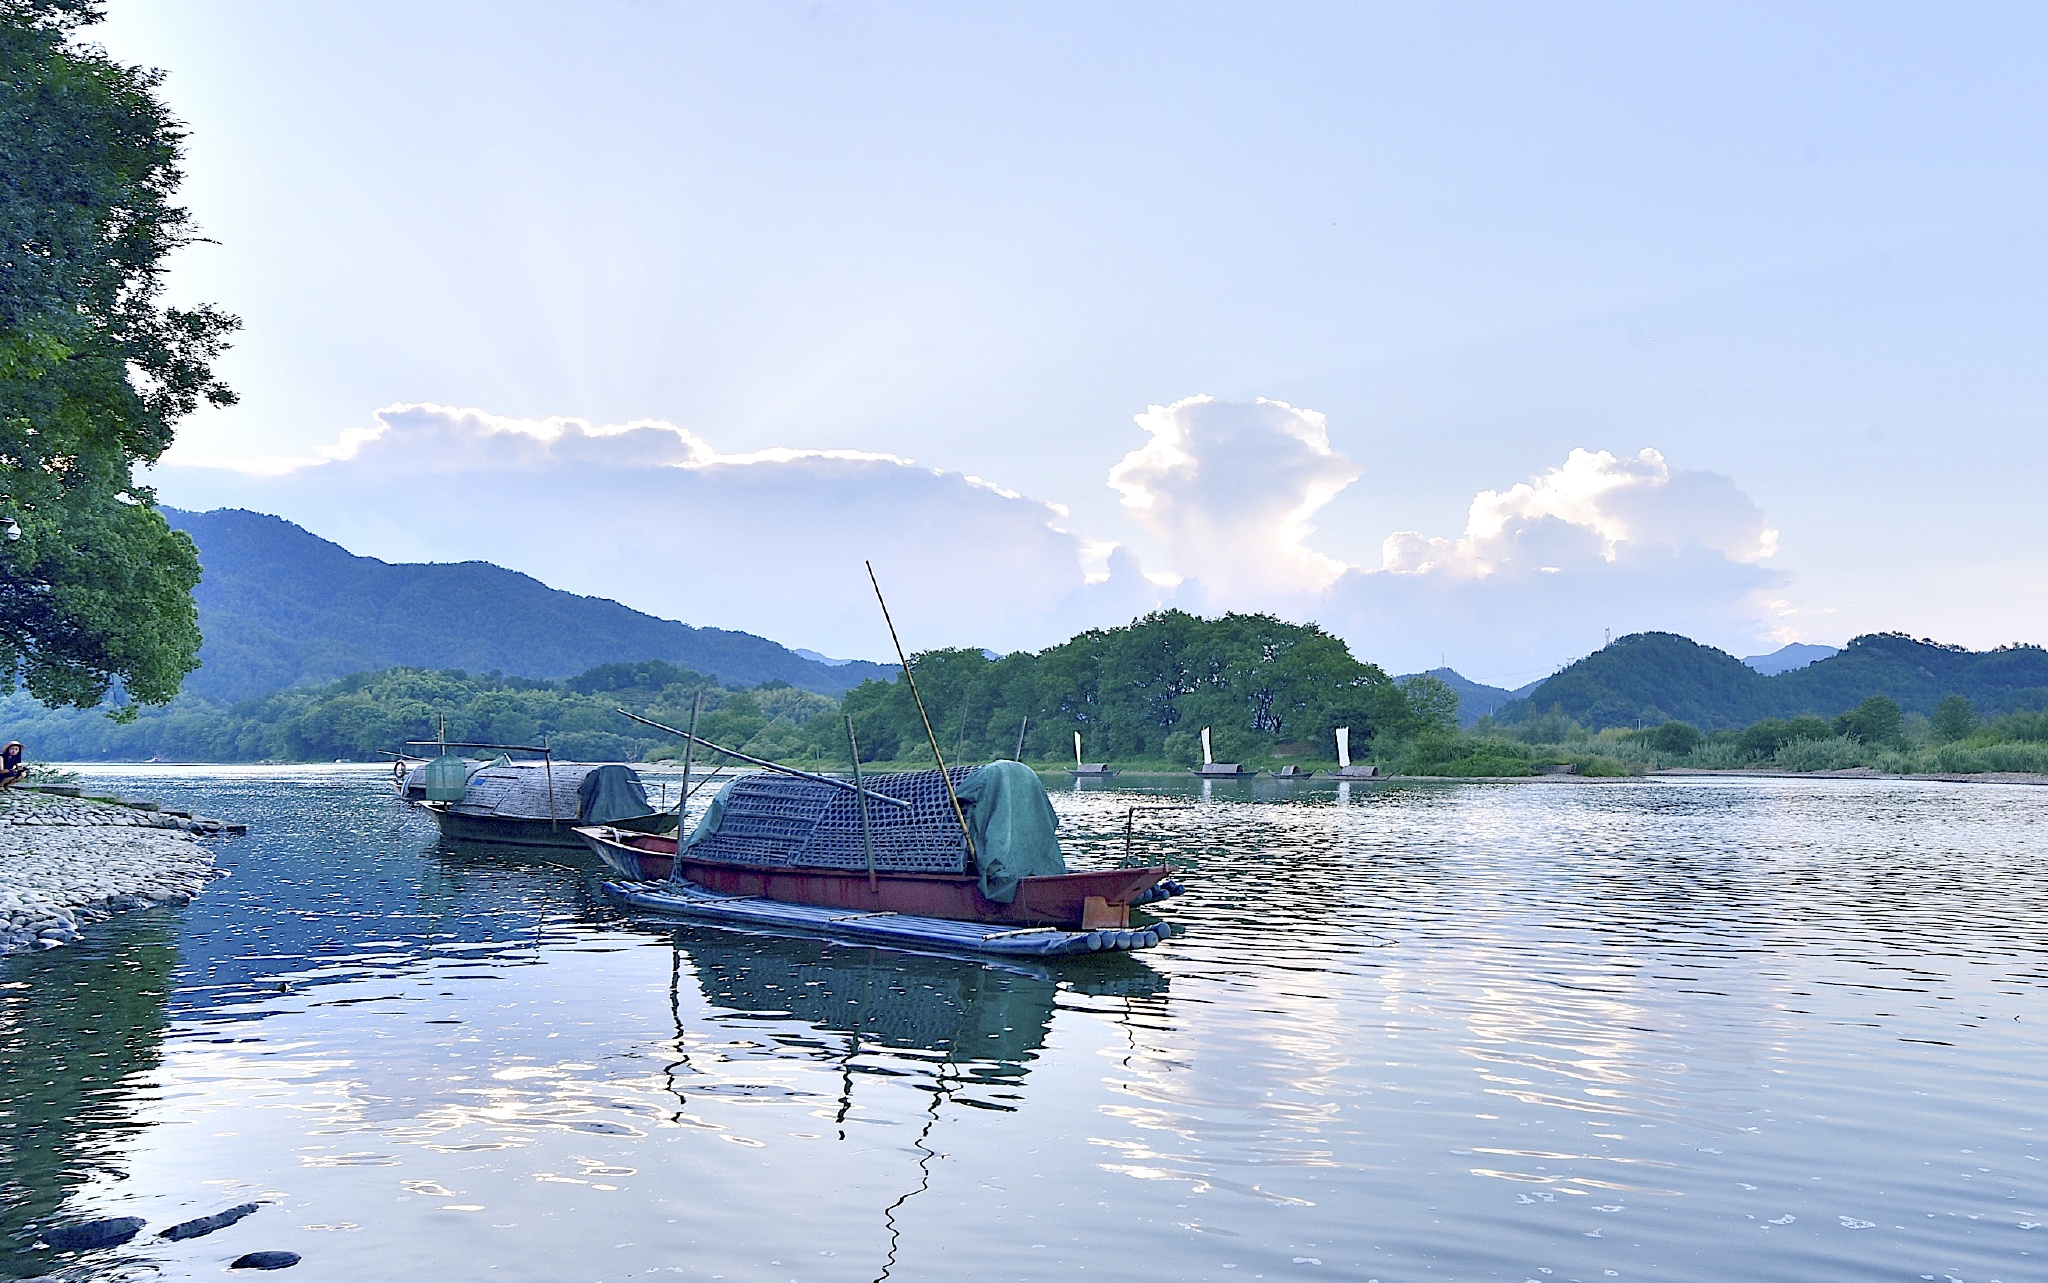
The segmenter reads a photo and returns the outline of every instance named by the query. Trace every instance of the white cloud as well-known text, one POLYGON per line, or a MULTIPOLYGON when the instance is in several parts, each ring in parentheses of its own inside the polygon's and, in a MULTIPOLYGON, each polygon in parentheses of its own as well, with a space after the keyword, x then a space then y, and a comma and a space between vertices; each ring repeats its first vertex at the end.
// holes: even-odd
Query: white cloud
POLYGON ((1247 405, 1198 395, 1166 406, 1153 405, 1135 421, 1151 438, 1112 467, 1108 483, 1122 494, 1123 508, 1165 545, 1175 577, 1198 579, 1206 595, 1244 607, 1259 603, 1282 603, 1323 589, 1345 572, 1344 564, 1308 547, 1314 515, 1361 474, 1356 466, 1331 449, 1323 415, 1264 398, 1247 405))
POLYGON ((1765 599, 1783 578, 1763 565, 1776 551, 1777 535, 1758 508, 1724 475, 1673 469, 1654 448, 1621 458, 1607 451, 1573 450, 1562 465, 1528 481, 1475 496, 1464 533, 1451 539, 1404 531, 1386 537, 1380 566, 1346 566, 1312 548, 1313 519, 1361 470, 1331 447, 1322 415, 1270 401, 1234 405, 1199 396, 1137 416, 1151 439, 1112 470, 1110 483, 1163 549, 1164 566, 1181 585, 1176 600, 1198 610, 1268 609, 1297 618, 1314 618, 1352 642, 1355 652, 1400 671, 1434 666, 1445 658, 1471 676, 1517 686, 1601 645, 1604 635, 1663 628, 1732 647, 1777 640, 1784 604, 1765 599))
POLYGON ((861 562, 872 558, 910 645, 975 644, 1007 649, 1044 644, 1091 624, 1143 612, 1158 596, 1131 559, 1067 530, 1064 511, 972 477, 926 468, 894 456, 861 451, 772 449, 727 455, 687 428, 652 420, 599 426, 573 419, 524 420, 429 403, 388 406, 320 457, 251 467, 166 465, 153 477, 166 503, 182 507, 242 506, 280 514, 357 552, 396 561, 480 559, 519 569, 553 585, 701 625, 741 629, 836 654, 884 658, 890 649, 861 562))
POLYGON ((884 453, 779 449, 727 455, 690 429, 650 419, 605 426, 567 418, 525 420, 427 403, 390 406, 313 458, 204 466, 169 462, 154 476, 166 502, 191 508, 230 504, 278 513, 359 552, 395 560, 483 559, 690 623, 743 629, 829 653, 885 658, 889 649, 860 562, 873 559, 910 644, 1037 648, 1167 603, 1203 611, 1262 610, 1321 622, 1394 672, 1434 666, 1442 656, 1472 677, 1516 686, 1598 646, 1604 630, 1670 629, 1730 648, 1783 640, 1783 576, 1767 568, 1777 537, 1758 508, 1723 475, 1673 469, 1655 449, 1629 456, 1575 449, 1557 469, 1473 499, 1464 532, 1449 538, 1404 531, 1387 537, 1380 566, 1349 566, 1313 548, 1314 518, 1362 470, 1332 447, 1322 415, 1278 402, 1230 403, 1195 396, 1136 416, 1148 439, 1114 466, 1108 479, 1158 551, 1148 566, 1118 540, 1072 530, 1066 508, 884 453))
POLYGON ((1607 451, 1572 450, 1563 466, 1505 491, 1483 491, 1472 501, 1464 537, 1450 541, 1410 531, 1390 535, 1383 546, 1383 570, 1395 573, 1480 577, 1529 569, 1559 574, 1565 563, 1585 561, 1589 554, 1614 564, 1630 549, 1703 547, 1737 562, 1754 563, 1775 555, 1778 535, 1761 513, 1725 476, 1701 472, 1673 472, 1657 450, 1646 448, 1632 458, 1619 459, 1607 451))

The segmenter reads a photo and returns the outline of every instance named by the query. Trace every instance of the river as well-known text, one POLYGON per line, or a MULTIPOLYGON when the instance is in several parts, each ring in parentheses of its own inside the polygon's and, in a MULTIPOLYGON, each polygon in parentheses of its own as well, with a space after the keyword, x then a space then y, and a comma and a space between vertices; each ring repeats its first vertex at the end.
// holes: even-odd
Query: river
POLYGON ((213 1278, 242 1251, 299 1252, 291 1278, 518 1280, 1381 1280, 2033 1280, 2047 1277, 2048 788, 1870 781, 1720 780, 1356 785, 1156 781, 1054 787, 1070 862, 1085 868, 1121 858, 1130 807, 1136 849, 1174 862, 1191 892, 1163 909, 1192 934, 1140 955, 1019 968, 647 920, 606 904, 591 864, 447 845, 368 768, 88 768, 91 780, 254 826, 216 847, 226 876, 188 907, 136 913, 90 928, 84 944, 0 963, 0 1266, 12 1277, 213 1278), (77 1262, 32 1244, 51 1219, 145 1216, 144 1236, 77 1262), (157 1229, 251 1199, 264 1207, 229 1230, 172 1244, 157 1229))

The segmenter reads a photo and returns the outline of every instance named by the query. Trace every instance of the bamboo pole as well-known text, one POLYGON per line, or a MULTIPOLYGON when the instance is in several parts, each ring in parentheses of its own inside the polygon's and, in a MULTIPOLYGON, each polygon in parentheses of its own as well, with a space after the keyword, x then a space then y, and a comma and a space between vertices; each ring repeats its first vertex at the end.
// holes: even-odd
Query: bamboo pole
POLYGON ((972 837, 965 820, 964 813, 949 775, 928 714, 919 694, 911 669, 890 615, 871 562, 864 562, 876 594, 908 685, 919 712, 938 766, 940 775, 963 835, 970 861, 976 858, 972 837))
POLYGON ((557 816, 555 807, 554 782, 552 771, 552 758, 551 747, 548 747, 548 739, 544 738, 543 748, 549 806, 551 831, 557 830, 557 816))
POLYGON ((615 712, 637 722, 668 733, 693 740, 708 749, 734 759, 772 771, 850 791, 855 791, 872 798, 907 810, 914 809, 910 801, 857 789, 846 781, 789 767, 782 764, 748 755, 630 712, 622 708, 615 708, 615 712))
POLYGON ((869 814, 866 803, 866 794, 861 788, 858 745, 852 718, 847 714, 845 721, 849 744, 853 776, 867 870, 871 893, 878 891, 878 882, 875 859, 872 845, 869 814))
POLYGON ((695 734, 701 712, 702 688, 698 687, 694 694, 689 734, 686 740, 681 784, 679 790, 675 855, 672 861, 670 877, 672 881, 681 878, 683 848, 686 837, 687 806, 690 794, 690 782, 696 738, 695 734))

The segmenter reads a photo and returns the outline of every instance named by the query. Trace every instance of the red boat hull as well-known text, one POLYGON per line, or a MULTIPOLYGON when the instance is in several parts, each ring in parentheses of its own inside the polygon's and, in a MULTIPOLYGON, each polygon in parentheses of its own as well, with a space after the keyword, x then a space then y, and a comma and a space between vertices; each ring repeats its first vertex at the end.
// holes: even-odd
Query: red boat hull
MULTIPOLYGON (((1021 878, 1017 898, 1011 905, 991 901, 980 893, 978 879, 972 875, 916 874, 877 875, 872 884, 865 872, 750 866, 690 859, 684 856, 681 874, 691 882, 716 892, 863 912, 893 912, 958 920, 1095 930, 1126 927, 1131 900, 1170 874, 1165 866, 1021 878)), ((576 830, 607 865, 633 881, 660 881, 672 876, 676 839, 601 828, 581 828, 576 830)))

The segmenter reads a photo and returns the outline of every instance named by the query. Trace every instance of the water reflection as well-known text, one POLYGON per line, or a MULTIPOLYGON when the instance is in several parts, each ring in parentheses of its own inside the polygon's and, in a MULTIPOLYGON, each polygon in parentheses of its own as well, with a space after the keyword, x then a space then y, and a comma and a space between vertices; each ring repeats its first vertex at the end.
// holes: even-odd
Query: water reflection
MULTIPOLYGON (((1045 1047, 1063 987, 1052 970, 782 937, 685 927, 675 931, 671 997, 679 1056, 666 1070, 681 1122, 706 1098, 763 1100, 787 1091, 772 1084, 733 1081, 733 1067, 751 1059, 803 1061, 830 1068, 838 1080, 835 1097, 821 1114, 834 1129, 833 1139, 845 1143, 866 1082, 912 1087, 927 1094, 911 1148, 917 1157, 898 1194, 877 1211, 887 1245, 875 1281, 890 1279, 899 1264, 906 1209, 931 1187, 937 1151, 932 1136, 953 1107, 1013 1113, 1022 1106, 1026 1076, 1045 1047), (684 986, 692 983, 711 1013, 706 1029, 692 1032, 684 1015, 684 986), (718 1038, 715 1052, 703 1067, 694 1062, 689 1047, 706 1036, 718 1038)), ((1114 955, 1066 979, 1068 991, 1081 997, 1146 1010, 1153 1021, 1162 1016, 1168 979, 1129 955, 1114 955)))
MULTIPOLYGON (((934 1097, 977 1108, 1013 1109, 1031 1061, 1042 1051, 1061 989, 1050 969, 710 929, 680 928, 674 936, 676 984, 691 979, 722 1025, 767 1033, 762 1055, 799 1057, 836 1066, 845 1077, 833 1122, 843 1125, 854 1104, 855 1082, 860 1075, 917 1076, 934 1097)), ((1079 996, 1160 1004, 1168 980, 1135 958, 1116 954, 1094 968, 1072 972, 1066 983, 1079 996)), ((675 1070, 678 1099, 687 1096, 689 1064, 684 1058, 675 1070)), ((677 1010, 679 1045, 685 1040, 679 1000, 677 1010)))
POLYGON ((1190 870, 1191 894, 1164 909, 1193 934, 1146 955, 1035 970, 632 918, 600 899, 597 869, 571 859, 441 843, 381 788, 291 776, 135 789, 260 823, 251 839, 218 848, 235 875, 159 925, 130 951, 102 926, 105 955, 69 950, 0 966, 7 1073, 35 1087, 3 1122, 11 1233, 36 1214, 147 1214, 152 1227, 247 1197, 277 1202, 220 1238, 145 1250, 168 1277, 215 1277, 234 1249, 297 1249, 314 1276, 486 1278, 923 1279, 1631 1278, 2033 1277, 2047 1220, 2036 1070, 2048 980, 2048 883, 2038 859, 2048 791, 1821 783, 1440 785, 1117 780, 1057 791, 1064 842, 1080 867, 1118 862, 1135 805, 1134 855, 1190 870), (167 1015, 119 1005, 175 984, 167 1015), (110 1044, 96 1010, 134 1023, 130 1043, 110 1044))
POLYGON ((177 956, 170 913, 155 911, 136 916, 116 929, 96 928, 89 943, 13 961, 0 985, 0 1083, 4 1083, 5 1107, 0 1112, 0 1269, 13 1279, 41 1272, 38 1253, 31 1249, 39 1227, 74 1198, 88 1200, 125 1176, 125 1151, 142 1127, 137 1109, 149 1096, 146 1078, 161 1060, 166 998, 177 956))

